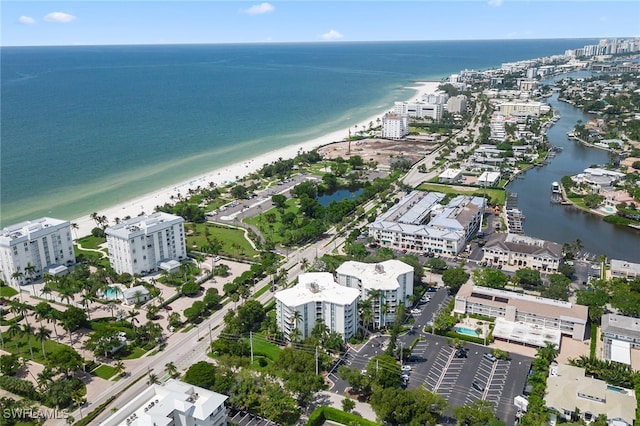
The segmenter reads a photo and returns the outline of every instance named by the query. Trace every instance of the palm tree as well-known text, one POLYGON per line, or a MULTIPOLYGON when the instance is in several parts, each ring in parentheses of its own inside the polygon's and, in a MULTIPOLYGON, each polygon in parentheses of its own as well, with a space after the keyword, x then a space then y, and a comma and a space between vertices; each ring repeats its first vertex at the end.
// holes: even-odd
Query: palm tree
POLYGON ((125 374, 126 374, 126 367, 123 361, 121 360, 120 360, 115 364, 114 368, 115 367, 116 374, 118 374, 122 376, 125 374))
POLYGON ((135 325, 136 323, 139 324, 139 320, 137 318, 138 313, 139 315, 139 311, 133 310, 131 311, 129 311, 128 316, 130 320, 132 326, 135 331, 136 326, 135 325))
POLYGON ((545 342, 545 346, 538 349, 537 352, 536 357, 543 359, 550 363, 553 362, 558 355, 559 352, 555 343, 549 342, 545 342))
POLYGON ((30 352, 31 359, 33 360, 33 352, 31 340, 31 336, 33 335, 35 331, 34 327, 28 323, 23 325, 22 330, 27 336, 27 339, 30 352))
POLYGON ((16 354, 19 354, 18 343, 16 336, 17 336, 21 333, 22 329, 18 323, 14 322, 9 325, 7 332, 10 335, 14 341, 15 346, 16 350, 16 354))
MULTIPOLYGON (((302 334, 298 327, 299 323, 299 322, 302 318, 302 314, 299 311, 295 310, 292 315, 293 324, 294 326, 292 332, 292 334, 299 334, 298 333, 302 334), (298 332, 294 333, 294 330, 298 332)), ((293 336, 289 339, 293 341, 293 336)))
POLYGON ((31 280, 35 274, 36 268, 31 263, 27 263, 27 265, 24 269, 24 274, 26 275, 27 279, 31 280))
POLYGON ((165 364, 165 371, 169 376, 173 378, 177 377, 178 373, 178 372, 177 368, 173 362, 170 362, 165 364))
POLYGON ((74 233, 75 237, 74 240, 77 240, 77 230, 79 229, 79 225, 77 223, 73 222, 71 224, 71 228, 74 233))
POLYGON ((378 322, 378 327, 381 328, 383 323, 384 323, 382 310, 384 295, 384 291, 377 289, 368 292, 369 299, 372 303, 373 311, 378 313, 379 317, 378 322))
POLYGON ((156 374, 152 373, 149 372, 148 376, 147 385, 159 384, 160 382, 158 377, 156 374))
POLYGON ((46 360, 45 341, 48 340, 52 332, 45 327, 41 325, 37 330, 36 334, 36 338, 41 341, 43 356, 46 360))

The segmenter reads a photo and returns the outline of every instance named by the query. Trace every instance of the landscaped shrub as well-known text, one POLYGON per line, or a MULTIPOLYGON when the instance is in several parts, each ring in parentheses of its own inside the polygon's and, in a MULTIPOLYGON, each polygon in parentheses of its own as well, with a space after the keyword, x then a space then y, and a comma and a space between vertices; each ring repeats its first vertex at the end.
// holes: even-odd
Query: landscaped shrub
POLYGON ((365 419, 355 414, 348 413, 328 406, 320 406, 309 416, 309 419, 306 424, 308 426, 320 426, 328 420, 347 425, 370 426, 378 426, 378 423, 365 419))

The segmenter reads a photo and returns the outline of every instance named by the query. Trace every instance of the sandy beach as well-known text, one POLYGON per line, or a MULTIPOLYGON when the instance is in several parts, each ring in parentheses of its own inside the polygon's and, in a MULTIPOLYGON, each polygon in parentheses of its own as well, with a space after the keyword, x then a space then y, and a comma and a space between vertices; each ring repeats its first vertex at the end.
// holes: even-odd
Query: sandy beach
MULTIPOLYGON (((298 152, 308 152, 330 143, 346 139, 349 134, 349 128, 344 128, 312 140, 300 142, 299 144, 292 145, 211 171, 207 173, 144 195, 117 205, 106 208, 96 212, 101 216, 106 216, 110 225, 114 224, 115 218, 134 217, 140 215, 143 211, 146 215, 154 212, 156 206, 174 202, 171 197, 176 197, 180 194, 186 196, 189 188, 206 187, 212 182, 220 187, 259 170, 263 165, 275 162, 280 158, 294 158, 298 152)), ((89 235, 96 224, 88 214, 70 221, 78 225, 78 229, 74 233, 79 237, 89 235)), ((435 92, 440 82, 429 81, 427 82, 417 82, 408 88, 416 90, 407 101, 415 99, 423 94, 435 92)), ((359 127, 366 126, 392 109, 394 105, 389 105, 388 108, 358 123, 359 127)))

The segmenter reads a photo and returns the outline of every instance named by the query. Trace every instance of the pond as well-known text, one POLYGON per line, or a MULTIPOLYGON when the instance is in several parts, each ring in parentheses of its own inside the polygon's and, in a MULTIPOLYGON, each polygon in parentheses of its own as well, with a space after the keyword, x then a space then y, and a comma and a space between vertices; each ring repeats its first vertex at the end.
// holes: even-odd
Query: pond
POLYGON ((363 192, 363 188, 354 189, 342 188, 344 189, 339 189, 331 193, 326 193, 323 195, 318 197, 318 202, 324 207, 328 206, 332 201, 338 202, 348 198, 355 199, 363 192))

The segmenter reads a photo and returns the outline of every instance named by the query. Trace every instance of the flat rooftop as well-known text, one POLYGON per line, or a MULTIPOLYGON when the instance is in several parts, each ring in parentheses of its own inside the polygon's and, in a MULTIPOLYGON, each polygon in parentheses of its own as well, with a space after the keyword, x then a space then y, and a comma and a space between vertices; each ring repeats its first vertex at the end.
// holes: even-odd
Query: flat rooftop
POLYGON ((510 291, 489 288, 466 283, 461 287, 456 296, 456 299, 464 299, 468 302, 477 303, 489 306, 498 307, 514 306, 518 312, 529 313, 549 318, 557 318, 563 320, 569 320, 580 323, 586 323, 588 316, 588 307, 583 305, 574 304, 570 302, 560 301, 541 297, 522 294, 510 291))

